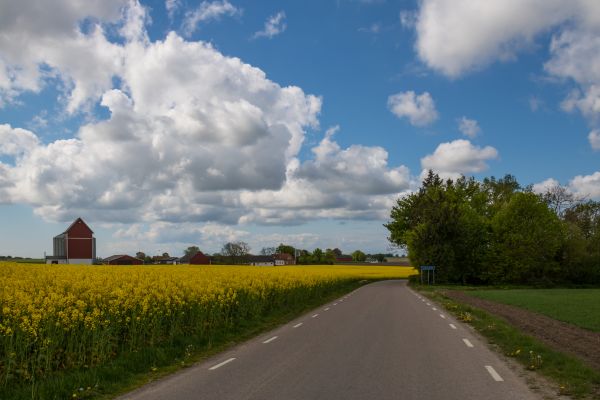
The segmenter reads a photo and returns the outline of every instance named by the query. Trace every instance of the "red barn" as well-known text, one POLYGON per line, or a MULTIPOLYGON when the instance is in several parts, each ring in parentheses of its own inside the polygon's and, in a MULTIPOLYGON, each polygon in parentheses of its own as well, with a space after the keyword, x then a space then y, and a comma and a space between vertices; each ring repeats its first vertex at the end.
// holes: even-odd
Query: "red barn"
POLYGON ((211 262, 210 257, 207 256, 200 251, 199 251, 192 255, 186 255, 180 259, 182 265, 183 264, 189 264, 200 265, 211 264, 211 262))
POLYGON ((96 241, 93 235, 93 231, 89 227, 81 218, 77 218, 67 229, 66 231, 54 237, 53 242, 53 256, 46 257, 46 263, 51 264, 92 264, 96 256, 96 241))

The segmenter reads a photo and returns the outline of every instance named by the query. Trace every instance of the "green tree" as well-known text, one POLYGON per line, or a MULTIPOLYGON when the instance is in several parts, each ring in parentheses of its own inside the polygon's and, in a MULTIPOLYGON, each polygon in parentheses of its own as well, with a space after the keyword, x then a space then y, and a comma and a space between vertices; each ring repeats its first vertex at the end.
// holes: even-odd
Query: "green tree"
POLYGON ((184 250, 184 255, 187 256, 192 256, 199 252, 200 250, 198 246, 189 246, 188 248, 184 250))
POLYGON ((281 243, 277 248, 276 251, 277 253, 282 254, 282 253, 289 254, 293 256, 295 255, 295 248, 292 246, 281 243))
POLYGON ((311 262, 316 263, 321 263, 323 260, 323 252, 320 248, 316 248, 312 253, 311 262))
POLYGON ((562 226, 557 216, 546 204, 541 198, 533 193, 522 193, 514 194, 509 202, 502 206, 491 221, 492 233, 492 238, 489 255, 489 264, 494 267, 489 271, 489 277, 492 282, 527 283, 547 283, 557 279, 558 272, 557 255, 562 243, 562 226))
POLYGON ((249 245, 245 242, 241 241, 235 242, 229 242, 224 245, 220 253, 234 264, 239 264, 245 262, 246 257, 249 253, 250 249, 249 245))
POLYGON ((364 262, 366 259, 366 254, 363 252, 359 250, 357 250, 352 253, 352 257, 353 261, 362 262, 364 262))

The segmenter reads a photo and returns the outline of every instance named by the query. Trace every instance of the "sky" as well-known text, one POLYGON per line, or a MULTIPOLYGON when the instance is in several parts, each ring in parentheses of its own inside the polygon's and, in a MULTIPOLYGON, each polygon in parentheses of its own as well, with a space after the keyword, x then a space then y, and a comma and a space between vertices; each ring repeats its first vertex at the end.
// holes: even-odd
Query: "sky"
POLYGON ((0 0, 0 255, 41 257, 52 252, 52 237, 64 231, 75 218, 82 217, 95 232, 99 256, 138 252, 179 255, 192 244, 209 253, 218 252, 227 241, 244 240, 256 254, 261 248, 284 243, 306 249, 338 247, 344 251, 392 252, 384 225, 396 200, 419 187, 424 171, 432 169, 445 178, 514 175, 523 186, 530 185, 539 193, 558 183, 582 198, 600 200, 600 2, 593 0, 309 0, 305 1, 179 0, 144 1, 126 0, 0 0))

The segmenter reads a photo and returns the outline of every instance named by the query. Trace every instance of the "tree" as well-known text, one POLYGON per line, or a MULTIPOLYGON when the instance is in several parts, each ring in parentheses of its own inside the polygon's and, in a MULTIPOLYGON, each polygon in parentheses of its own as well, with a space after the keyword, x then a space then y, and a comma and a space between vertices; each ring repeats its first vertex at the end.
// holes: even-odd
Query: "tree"
POLYGON ((366 259, 366 254, 363 252, 359 250, 357 250, 352 253, 352 257, 353 261, 362 262, 364 262, 366 259))
POLYGON ((281 243, 277 248, 276 251, 279 254, 284 254, 282 253, 288 254, 294 256, 295 254, 295 249, 293 246, 287 245, 281 243))
POLYGON ((164 252, 162 255, 162 257, 169 258, 167 257, 171 257, 170 256, 168 252, 164 252))
POLYGON ((548 188, 542 196, 543 201, 547 204, 549 208, 553 210, 559 217, 562 217, 565 211, 573 206, 578 200, 573 193, 570 192, 566 187, 559 185, 555 185, 548 188))
POLYGON ((311 259, 312 258, 311 262, 316 263, 321 263, 323 260, 323 251, 319 248, 317 248, 313 251, 311 259))
POLYGON ((139 250, 136 254, 136 258, 137 258, 141 260, 145 260, 146 256, 146 254, 144 252, 140 251, 139 250))
POLYGON ((494 267, 489 273, 492 282, 523 283, 547 283, 556 280, 558 272, 557 255, 562 243, 562 226, 557 216, 545 203, 541 198, 533 193, 525 193, 521 192, 513 195, 510 201, 501 208, 491 221, 492 235, 489 257, 489 264, 494 267))
POLYGON ((277 253, 277 248, 273 247, 263 247, 260 252, 260 254, 265 256, 269 256, 273 255, 277 253))
POLYGON ((229 242, 224 245, 221 251, 222 255, 230 259, 233 264, 237 264, 242 263, 246 256, 249 254, 250 248, 246 242, 240 241, 235 242, 229 242))
POLYGON ((197 253, 201 251, 200 250, 198 246, 189 246, 188 248, 184 250, 184 256, 193 256, 197 253))
POLYGON ((343 254, 343 253, 339 248, 335 248, 332 250, 335 256, 337 257, 341 257, 343 254))

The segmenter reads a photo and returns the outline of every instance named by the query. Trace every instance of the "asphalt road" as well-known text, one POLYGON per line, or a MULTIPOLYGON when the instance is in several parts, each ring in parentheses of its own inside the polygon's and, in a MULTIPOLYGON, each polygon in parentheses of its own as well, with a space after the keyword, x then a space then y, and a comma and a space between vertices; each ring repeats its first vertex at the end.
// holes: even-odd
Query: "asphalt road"
POLYGON ((260 399, 285 400, 289 399, 316 400, 356 399, 491 400, 540 399, 503 362, 472 334, 470 328, 458 322, 408 288, 404 281, 384 281, 364 286, 346 296, 312 311, 285 325, 192 367, 123 396, 119 399, 225 400, 260 399))

